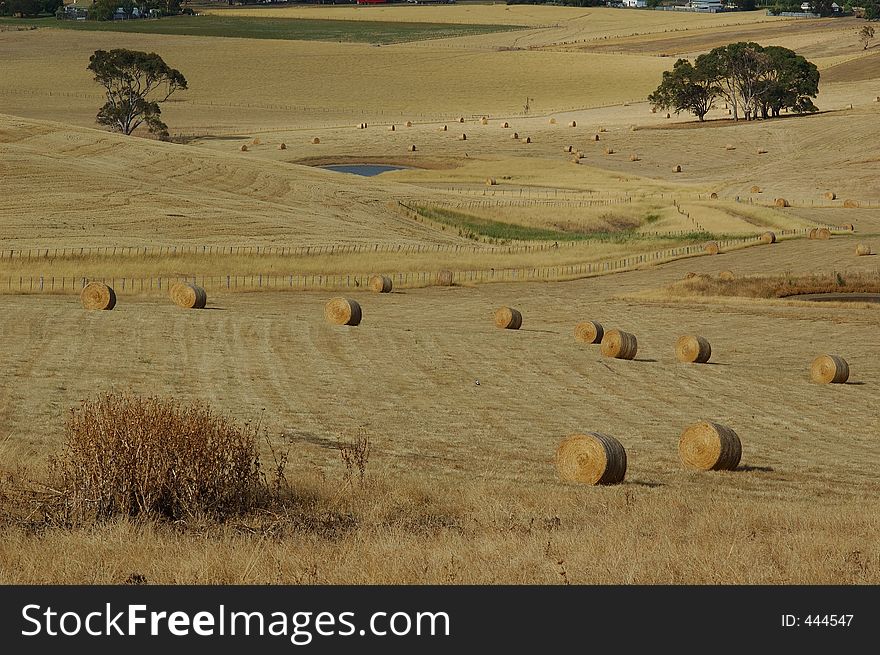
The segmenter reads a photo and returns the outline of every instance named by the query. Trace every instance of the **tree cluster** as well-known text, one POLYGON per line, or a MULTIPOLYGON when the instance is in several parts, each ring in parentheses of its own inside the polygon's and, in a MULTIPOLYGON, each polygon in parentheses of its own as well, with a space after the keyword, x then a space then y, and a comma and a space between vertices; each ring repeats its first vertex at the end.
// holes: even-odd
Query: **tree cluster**
POLYGON ((24 17, 34 17, 43 14, 54 14, 57 10, 63 4, 63 0, 0 0, 0 16, 9 16, 20 15, 24 17))
POLYGON ((747 120, 779 116, 782 110, 802 113, 818 111, 812 101, 818 94, 819 71, 815 65, 789 49, 777 46, 764 47, 753 42, 739 42, 716 48, 696 58, 695 63, 679 58, 671 71, 664 72, 661 84, 647 99, 657 109, 691 112, 702 121, 717 99, 724 99, 731 108, 734 121, 742 117, 747 120))

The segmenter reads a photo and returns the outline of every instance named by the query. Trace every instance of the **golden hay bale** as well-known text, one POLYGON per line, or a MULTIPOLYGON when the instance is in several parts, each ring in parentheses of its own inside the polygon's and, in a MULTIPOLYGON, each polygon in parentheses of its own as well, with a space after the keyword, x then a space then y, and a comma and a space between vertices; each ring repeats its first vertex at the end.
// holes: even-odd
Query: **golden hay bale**
POLYGON ((731 281, 735 279, 734 272, 727 270, 720 272, 718 276, 719 280, 727 281, 731 281))
POLYGON ((501 126, 502 130, 503 129, 509 128, 509 123, 507 122, 503 122, 501 126))
POLYGON ((577 125, 576 121, 572 120, 572 121, 568 123, 568 127, 574 128, 578 126, 577 125))
POLYGON ((622 482, 626 473, 626 451, 620 442, 613 437, 597 432, 591 432, 583 434, 574 434, 564 439, 557 448, 555 459, 556 468, 560 479, 567 482, 575 482, 592 485, 603 484, 614 484, 622 482))
POLYGON ((494 314, 494 322, 496 327, 502 329, 511 329, 516 330, 520 328, 522 324, 522 314, 516 309, 505 306, 496 310, 494 314))
POLYGON ((736 432, 730 428, 710 421, 702 421, 687 427, 682 433, 679 442, 679 453, 681 460, 686 466, 702 470, 735 470, 739 463, 742 455, 742 444, 736 432))
POLYGON ((586 321, 577 324, 574 331, 575 339, 578 341, 591 344, 601 343, 604 333, 603 325, 595 321, 586 321))
POLYGON ((482 126, 483 125, 488 125, 488 120, 486 117, 482 117, 480 122, 482 126))
POLYGON ((636 356, 638 347, 636 335, 615 329, 604 333, 601 342, 600 351, 602 355, 614 358, 630 360, 636 356))
POLYGON ((436 283, 439 286, 453 286, 453 275, 452 271, 448 270, 442 270, 437 274, 436 283))
POLYGON ((458 121, 459 123, 463 123, 465 122, 465 118, 463 116, 461 117, 460 117, 458 121))
POLYGON ((320 138, 318 137, 314 137, 311 142, 313 144, 320 144, 320 138))
POLYGON ((766 244, 774 244, 777 240, 776 234, 772 231, 768 231, 763 233, 760 237, 761 241, 766 244))
POLYGON ((600 136, 598 133, 594 135, 593 140, 597 142, 600 140, 600 136))
POLYGON ((517 140, 520 138, 518 132, 514 132, 512 136, 513 139, 517 140))
POLYGON ((857 256, 867 256, 872 254, 872 250, 869 246, 862 244, 858 244, 855 251, 857 256))
POLYGON ((768 151, 766 149, 760 148, 758 150, 757 148, 756 154, 767 154, 768 151))
POLYGON ((615 153, 614 149, 609 147, 604 149, 604 154, 606 155, 610 155, 615 153))
POLYGON ((531 142, 531 138, 527 136, 528 137, 523 138, 521 141, 524 143, 530 144, 531 142))
POLYGON ((286 150, 287 148, 286 144, 283 142, 279 144, 278 149, 281 150, 286 150))
POLYGON ((88 310, 112 310, 116 304, 116 295, 113 289, 105 284, 97 282, 90 282, 81 290, 80 299, 83 307, 88 310))
POLYGON ((808 235, 808 239, 816 239, 817 237, 818 228, 813 228, 809 231, 808 235))
POLYGON ((629 159, 631 162, 635 162, 640 161, 640 157, 636 154, 634 153, 630 155, 629 159))
POLYGON ((835 193, 831 191, 829 191, 825 193, 824 192, 823 197, 827 200, 834 201, 837 197, 835 193))
POLYGON ((707 339, 701 336, 691 335, 685 335, 678 338, 675 345, 675 353, 678 360, 687 363, 703 363, 708 362, 711 356, 711 346, 707 339))
POLYGON ((495 178, 489 177, 488 179, 487 177, 485 182, 487 186, 492 186, 497 185, 497 181, 495 178))
POLYGON ((848 363, 840 356, 827 354, 816 357, 811 364, 810 375, 812 382, 823 384, 836 383, 843 383, 847 381, 850 373, 848 363))
POLYGON ((680 165, 677 165, 673 167, 672 172, 677 173, 683 172, 682 171, 682 169, 680 165))
POLYGON ((725 150, 731 151, 736 149, 736 146, 728 143, 728 144, 725 145, 725 150))
POLYGON ((396 131, 396 128, 394 124, 392 124, 389 128, 388 127, 389 131, 396 131))
POLYGON ((242 144, 239 149, 243 152, 247 152, 248 151, 248 147, 246 144, 242 144))
POLYGON ((462 133, 458 139, 464 141, 467 140, 467 135, 464 133, 462 133))
POLYGON ((415 144, 413 144, 409 147, 409 151, 412 152, 418 151, 417 150, 417 148, 415 144))
POLYGON ((448 127, 449 126, 445 125, 441 128, 441 131, 448 131, 448 127))
POLYGON ((571 153, 573 152, 573 146, 571 145, 567 145, 569 146, 564 147, 564 152, 571 153))
POLYGON ((716 241, 710 241, 705 244, 703 248, 704 252, 711 255, 716 255, 720 253, 720 244, 716 241))
POLYGON ((557 123, 557 122, 556 118, 552 117, 549 120, 549 124, 551 124, 552 125, 557 123))
POLYGON ((750 192, 753 193, 762 193, 762 191, 760 187, 756 185, 755 185, 751 187, 750 192))
POLYGON ((716 192, 712 192, 710 195, 710 199, 714 199, 712 200, 718 199, 718 195, 716 192))
POLYGON ((816 239, 822 240, 826 240, 830 239, 832 235, 830 230, 827 228, 818 228, 816 234, 816 239))
POLYGON ((671 117, 671 114, 669 113, 667 113, 665 118, 668 119, 672 118, 671 117))
POLYGON ((413 123, 410 121, 406 121, 405 126, 405 127, 409 128, 413 127, 413 123))
POLYGON ((258 138, 254 138, 252 141, 252 145, 259 145, 261 144, 261 140, 258 138))
POLYGON ((393 285, 391 277, 386 275, 374 275, 369 278, 368 287, 371 291, 378 293, 391 293, 393 285))
POLYGON ((602 133, 607 132, 607 129, 603 127, 600 127, 598 130, 599 133, 602 133))
POLYGON ((860 205, 859 205, 858 201, 850 200, 845 200, 843 204, 844 209, 845 208, 859 208, 860 205))
POLYGON ((874 99, 875 104, 876 103, 880 103, 880 96, 876 96, 874 99))
POLYGON ((788 201, 784 198, 779 197, 781 198, 776 198, 774 201, 774 205, 777 207, 789 207, 790 205, 788 201))
POLYGON ((339 325, 357 326, 362 321, 362 311, 360 305, 354 300, 342 297, 336 297, 327 302, 324 309, 324 316, 327 321, 339 325))
POLYGON ((206 306, 207 298, 205 289, 194 284, 189 283, 175 282, 169 289, 169 294, 172 300, 177 306, 189 309, 202 309, 206 306))

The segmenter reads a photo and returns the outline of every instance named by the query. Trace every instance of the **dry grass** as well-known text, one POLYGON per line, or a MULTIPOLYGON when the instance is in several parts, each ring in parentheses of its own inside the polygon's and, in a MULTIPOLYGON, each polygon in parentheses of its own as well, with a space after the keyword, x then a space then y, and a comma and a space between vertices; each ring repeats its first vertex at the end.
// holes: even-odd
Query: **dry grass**
POLYGON ((707 296, 712 297, 732 296, 750 298, 782 298, 804 294, 823 293, 880 293, 880 271, 869 272, 853 272, 805 275, 742 276, 731 279, 697 276, 678 282, 666 288, 669 296, 682 297, 707 296))

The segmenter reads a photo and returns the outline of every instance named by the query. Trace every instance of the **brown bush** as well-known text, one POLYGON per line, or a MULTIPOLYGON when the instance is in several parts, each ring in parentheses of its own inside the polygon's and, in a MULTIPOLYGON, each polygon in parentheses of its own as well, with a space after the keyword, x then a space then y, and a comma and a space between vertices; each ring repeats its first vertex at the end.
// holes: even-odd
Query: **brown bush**
POLYGON ((221 519, 248 511, 257 505, 266 486, 261 471, 257 445, 259 425, 240 425, 215 413, 206 405, 196 403, 185 406, 173 399, 143 398, 127 394, 109 393, 83 403, 69 414, 65 427, 65 444, 62 453, 51 461, 50 470, 51 483, 63 492, 66 513, 72 523, 104 519, 118 516, 179 519, 198 516, 221 519))

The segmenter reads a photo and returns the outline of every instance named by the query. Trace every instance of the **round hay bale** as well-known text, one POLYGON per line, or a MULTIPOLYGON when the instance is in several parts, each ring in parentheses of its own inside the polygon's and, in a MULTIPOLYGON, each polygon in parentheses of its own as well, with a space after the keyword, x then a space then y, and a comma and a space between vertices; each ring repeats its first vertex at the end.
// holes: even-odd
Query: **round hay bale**
POLYGON ((512 136, 513 139, 517 140, 520 138, 518 133, 516 132, 514 132, 512 136))
POLYGON ((790 205, 788 201, 784 198, 779 197, 781 198, 776 198, 774 201, 774 205, 777 207, 789 207, 790 205))
POLYGON ((458 121, 459 123, 463 123, 465 122, 465 118, 463 116, 461 117, 460 117, 458 121))
POLYGON ((592 485, 607 484, 616 484, 622 482, 626 473, 626 451, 620 442, 613 437, 597 432, 591 432, 583 434, 574 434, 564 439, 557 448, 555 459, 557 471, 561 480, 592 485))
POLYGON ((569 122, 568 127, 573 128, 577 127, 577 125, 576 121, 572 120, 573 121, 569 122))
POLYGON ((598 133, 594 135, 593 140, 597 142, 600 140, 600 136, 598 133))
POLYGON ((441 131, 445 131, 444 132, 448 131, 448 127, 449 126, 445 125, 441 128, 441 131))
POLYGON ((511 329, 516 330, 520 328, 522 324, 522 315, 517 309, 505 306, 496 310, 494 314, 494 322, 496 327, 500 329, 511 329))
POLYGON ((811 228, 808 234, 808 239, 816 239, 817 237, 818 228, 811 228))
POLYGON ((767 154, 768 151, 766 149, 760 148, 758 150, 757 148, 756 154, 760 154, 759 155, 763 154, 767 154))
POLYGON ((320 144, 320 142, 321 142, 319 137, 314 137, 311 142, 313 144, 320 144))
POLYGON ((453 275, 452 271, 448 270, 441 270, 437 275, 436 282, 438 286, 453 286, 453 275))
POLYGON ((600 127, 598 130, 599 133, 602 133, 607 132, 607 129, 603 127, 600 127))
POLYGON ((614 149, 609 147, 604 149, 604 154, 607 155, 611 155, 615 153, 614 149))
POLYGON ((595 321, 585 321, 577 324, 574 331, 575 339, 580 342, 591 344, 601 343, 604 335, 604 330, 602 325, 595 321))
POLYGON ((826 240, 831 239, 831 231, 827 228, 818 228, 816 234, 816 239, 822 240, 826 240))
POLYGON ((334 324, 341 325, 357 326, 361 322, 362 316, 362 311, 360 305, 354 300, 342 297, 336 297, 327 302, 324 309, 324 316, 327 321, 334 324))
POLYGON ((564 147, 564 152, 571 153, 573 152, 573 146, 571 145, 567 145, 569 146, 564 147))
POLYGON ((502 129, 506 129, 510 127, 508 122, 503 122, 501 126, 502 129))
POLYGON ((413 127, 413 123, 410 121, 406 121, 405 126, 405 127, 409 128, 413 127))
POLYGON ((409 147, 409 151, 412 152, 418 151, 417 150, 417 148, 415 144, 413 144, 409 147))
POLYGON ((600 351, 602 355, 613 358, 631 360, 636 356, 638 347, 636 335, 615 329, 604 333, 601 342, 600 351))
POLYGON ((202 309, 206 306, 207 298, 206 291, 201 287, 194 284, 181 282, 175 282, 169 289, 169 294, 172 300, 177 306, 188 309, 202 309))
POLYGON ((767 231, 762 234, 760 238, 761 241, 766 244, 772 244, 776 242, 777 238, 775 233, 771 231, 767 231))
POLYGON ((116 304, 116 295, 113 289, 107 285, 99 282, 90 282, 81 290, 80 299, 83 307, 88 310, 112 310, 116 304))
POLYGON ((728 144, 725 145, 725 150, 730 151, 735 150, 736 148, 736 146, 728 143, 728 144))
POLYGON ((248 150, 248 146, 246 144, 242 144, 240 147, 240 151, 245 152, 249 151, 248 150))
POLYGON ((672 118, 671 117, 671 114, 669 113, 667 113, 665 118, 668 119, 672 118))
POLYGON ((875 104, 876 103, 880 103, 880 96, 876 96, 874 99, 875 104))
POLYGON ((759 186, 755 185, 751 187, 750 192, 753 193, 762 193, 762 189, 759 186))
POLYGON ((378 293, 391 293, 393 285, 391 277, 386 275, 374 275, 369 278, 368 287, 371 291, 378 293))
POLYGON ((858 244, 855 251, 857 256, 867 256, 872 254, 872 250, 869 246, 862 244, 858 244))
POLYGON ((459 140, 466 141, 467 139, 467 135, 464 133, 462 133, 459 138, 459 140))
POLYGON ((859 205, 860 206, 858 201, 850 200, 849 199, 844 201, 843 206, 845 208, 859 208, 859 205))
POLYGON ((396 131, 396 128, 394 124, 393 124, 387 129, 390 131, 396 131))
POLYGON ((850 373, 848 363, 840 356, 827 354, 816 357, 811 364, 810 374, 812 382, 823 384, 835 383, 835 384, 847 382, 850 373))
POLYGON ((675 353, 678 360, 687 363, 704 363, 708 362, 711 356, 711 346, 707 339, 701 336, 691 335, 685 335, 678 338, 675 345, 675 353))
POLYGON ((720 244, 716 241, 710 241, 705 244, 703 250, 708 254, 712 255, 716 255, 720 253, 720 244))
POLYGON ((835 193, 831 191, 830 191, 823 193, 823 197, 827 200, 831 201, 836 200, 837 197, 835 193))
POLYGON ((287 148, 286 144, 283 142, 279 144, 278 149, 281 150, 286 150, 287 148))
POLYGON ((682 169, 680 165, 677 165, 673 167, 672 172, 677 173, 681 173, 682 171, 682 169))
POLYGON ((529 138, 528 136, 522 139, 523 144, 524 143, 530 144, 531 142, 530 136, 529 138))
POLYGON ((630 155, 629 159, 631 162, 635 162, 640 161, 640 157, 636 154, 634 153, 630 155))
POLYGON ((702 421, 687 427, 682 433, 679 442, 679 453, 681 460, 686 466, 702 470, 735 470, 739 463, 742 455, 742 444, 736 432, 730 428, 710 421, 702 421))
POLYGON ((261 140, 258 138, 254 138, 252 141, 252 145, 259 145, 261 144, 261 140))
POLYGON ((716 192, 712 192, 710 195, 710 199, 714 200, 717 199, 718 199, 718 195, 716 192))
POLYGON ((481 125, 488 125, 488 120, 486 117, 482 117, 480 123, 481 121, 481 125))
POLYGON ((486 178, 486 182, 485 182, 487 186, 492 186, 497 185, 497 181, 495 178, 489 177, 490 178, 486 178))
POLYGON ((557 123, 557 122, 556 118, 552 117, 549 120, 549 124, 553 125, 557 123))
POLYGON ((728 270, 720 272, 718 276, 719 280, 726 281, 730 281, 735 280, 735 276, 733 272, 728 270))

